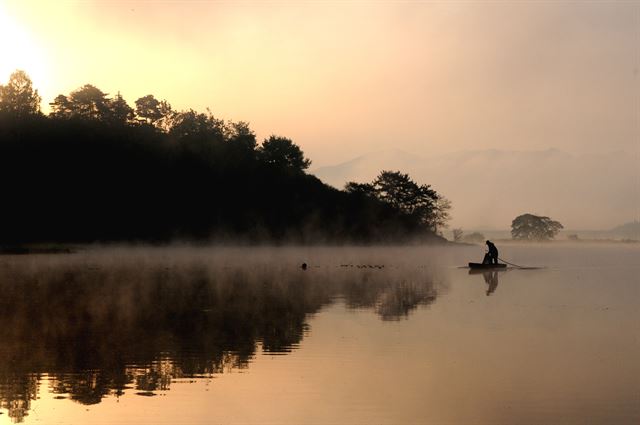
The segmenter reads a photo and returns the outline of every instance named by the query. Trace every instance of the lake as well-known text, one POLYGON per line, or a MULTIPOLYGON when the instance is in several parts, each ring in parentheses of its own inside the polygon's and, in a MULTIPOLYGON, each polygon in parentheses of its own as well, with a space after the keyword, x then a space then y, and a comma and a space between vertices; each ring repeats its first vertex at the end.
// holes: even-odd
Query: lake
POLYGON ((0 423, 89 424, 592 424, 639 424, 640 416, 640 247, 636 244, 584 244, 552 243, 535 245, 499 244, 501 257, 514 264, 545 267, 474 274, 460 265, 483 259, 484 247, 178 247, 89 247, 76 254, 0 256, 0 423))

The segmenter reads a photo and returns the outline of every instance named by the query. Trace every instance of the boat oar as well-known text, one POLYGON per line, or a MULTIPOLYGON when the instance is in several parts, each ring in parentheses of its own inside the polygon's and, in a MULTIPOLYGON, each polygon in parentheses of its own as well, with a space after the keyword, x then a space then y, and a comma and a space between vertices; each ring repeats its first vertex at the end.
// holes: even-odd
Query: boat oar
POLYGON ((501 261, 509 265, 522 269, 539 269, 543 267, 538 267, 524 266, 518 265, 507 261, 501 258, 497 258, 501 261))

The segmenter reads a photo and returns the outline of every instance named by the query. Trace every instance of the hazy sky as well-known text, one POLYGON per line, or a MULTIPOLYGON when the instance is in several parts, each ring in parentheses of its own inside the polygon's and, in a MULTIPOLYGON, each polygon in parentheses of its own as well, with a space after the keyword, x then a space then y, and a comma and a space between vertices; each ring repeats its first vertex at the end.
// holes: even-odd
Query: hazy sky
POLYGON ((261 139, 274 132, 295 139, 317 166, 340 162, 369 151, 398 148, 424 155, 461 150, 491 148, 532 150, 553 147, 576 153, 621 150, 640 152, 640 2, 545 2, 295 1, 50 1, 0 0, 0 81, 4 82, 14 68, 26 69, 47 104, 59 93, 66 93, 88 82, 113 95, 119 90, 129 102, 150 93, 170 101, 177 108, 211 109, 220 118, 249 121, 261 139))

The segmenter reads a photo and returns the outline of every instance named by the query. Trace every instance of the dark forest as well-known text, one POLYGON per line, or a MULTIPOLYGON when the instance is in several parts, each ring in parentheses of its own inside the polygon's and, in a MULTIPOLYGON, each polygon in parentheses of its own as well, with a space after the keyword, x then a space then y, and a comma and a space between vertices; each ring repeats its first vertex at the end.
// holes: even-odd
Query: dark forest
POLYGON ((137 100, 132 108, 119 93, 112 97, 89 83, 66 95, 59 95, 52 101, 49 115, 41 113, 40 96, 25 73, 17 70, 0 90, 0 178, 3 182, 0 216, 0 244, 9 245, 42 242, 80 243, 118 241, 166 242, 176 240, 321 243, 424 241, 443 240, 436 234, 448 221, 449 201, 427 185, 419 185, 400 172, 383 171, 372 183, 349 183, 344 190, 335 189, 305 172, 311 163, 297 144, 285 137, 273 135, 259 143, 248 123, 220 120, 210 112, 175 111, 168 102, 149 95, 137 100))

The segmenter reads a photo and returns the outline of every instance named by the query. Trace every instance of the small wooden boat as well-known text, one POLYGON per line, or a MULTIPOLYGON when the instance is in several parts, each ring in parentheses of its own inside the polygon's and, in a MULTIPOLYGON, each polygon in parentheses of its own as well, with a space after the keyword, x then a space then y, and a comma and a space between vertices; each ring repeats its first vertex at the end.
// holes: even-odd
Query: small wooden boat
POLYGON ((503 269, 507 267, 507 264, 499 263, 500 264, 480 263, 475 263, 470 262, 468 265, 470 269, 482 270, 503 269))

